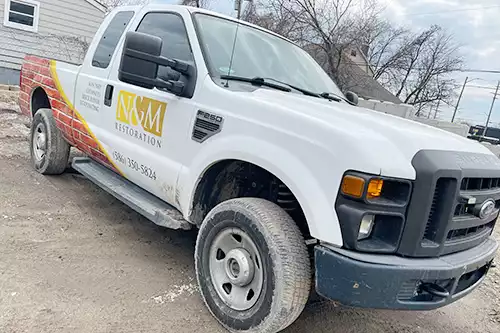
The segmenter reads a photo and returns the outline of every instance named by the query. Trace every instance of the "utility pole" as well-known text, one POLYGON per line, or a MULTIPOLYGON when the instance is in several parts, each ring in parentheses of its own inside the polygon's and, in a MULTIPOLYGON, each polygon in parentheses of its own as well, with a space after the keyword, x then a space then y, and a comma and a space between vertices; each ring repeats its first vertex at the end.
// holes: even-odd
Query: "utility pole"
POLYGON ((439 111, 440 103, 441 103, 441 99, 439 99, 437 105, 435 109, 435 113, 434 114, 433 119, 436 119, 438 111, 439 111))
POLYGON ((462 87, 457 103, 455 107, 451 121, 453 123, 458 109, 459 105, 460 102, 465 88, 468 81, 468 77, 467 76, 462 87))
POLYGON ((236 10, 237 14, 237 19, 240 19, 241 17, 241 15, 243 4, 245 1, 250 2, 254 0, 234 0, 234 9, 236 10))
POLYGON ((492 111, 497 97, 500 86, 500 81, 499 81, 496 88, 492 102, 487 119, 483 133, 483 137, 486 136, 486 132, 488 128, 488 124, 489 124, 492 111))
POLYGON ((244 0, 235 0, 235 9, 237 12, 237 18, 239 21, 241 14, 241 9, 243 1, 244 0))

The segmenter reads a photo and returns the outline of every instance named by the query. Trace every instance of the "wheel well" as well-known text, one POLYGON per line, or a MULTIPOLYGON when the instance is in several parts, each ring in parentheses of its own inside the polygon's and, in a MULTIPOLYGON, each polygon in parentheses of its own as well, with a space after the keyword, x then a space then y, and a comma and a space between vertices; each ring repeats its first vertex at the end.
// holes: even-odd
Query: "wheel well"
POLYGON ((239 160, 225 160, 212 165, 204 174, 197 186, 194 197, 193 209, 190 216, 190 220, 200 226, 203 220, 210 210, 220 203, 227 200, 239 197, 254 197, 266 199, 277 204, 287 212, 297 224, 306 239, 310 235, 307 223, 302 209, 298 201, 295 196, 285 184, 276 176, 268 171, 254 164, 239 160))
POLYGON ((35 114, 39 109, 46 108, 50 109, 51 107, 49 99, 45 91, 40 86, 33 91, 31 99, 31 110, 33 117, 35 114))

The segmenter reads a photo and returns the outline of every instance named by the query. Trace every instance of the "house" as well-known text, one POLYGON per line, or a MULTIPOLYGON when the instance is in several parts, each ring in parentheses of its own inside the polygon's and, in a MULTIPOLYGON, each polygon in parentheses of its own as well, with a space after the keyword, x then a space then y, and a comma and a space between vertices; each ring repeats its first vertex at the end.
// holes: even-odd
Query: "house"
POLYGON ((355 46, 350 47, 345 50, 345 54, 348 56, 351 61, 357 65, 366 73, 372 76, 373 77, 375 73, 366 55, 368 53, 369 47, 368 45, 364 45, 360 47, 353 47, 355 46))
POLYGON ((71 62, 78 63, 82 61, 86 50, 106 14, 106 6, 95 0, 0 0, 0 60, 0 84, 19 84, 19 73, 24 55, 31 54, 71 62))
MULTIPOLYGON (((365 54, 368 50, 367 46, 362 47, 346 46, 341 49, 335 56, 334 62, 339 64, 336 73, 336 78, 333 78, 345 93, 347 91, 352 91, 364 99, 370 99, 398 104, 402 101, 386 89, 378 82, 373 78, 374 72, 365 54), (339 54, 342 54, 339 61, 338 62, 339 54)), ((309 44, 304 49, 311 54, 328 74, 330 65, 323 48, 315 44, 309 44)))
POLYGON ((398 104, 402 103, 401 100, 381 85, 378 81, 373 78, 374 72, 368 60, 360 48, 348 48, 344 53, 345 55, 339 70, 343 73, 346 89, 354 92, 364 99, 370 99, 398 104))

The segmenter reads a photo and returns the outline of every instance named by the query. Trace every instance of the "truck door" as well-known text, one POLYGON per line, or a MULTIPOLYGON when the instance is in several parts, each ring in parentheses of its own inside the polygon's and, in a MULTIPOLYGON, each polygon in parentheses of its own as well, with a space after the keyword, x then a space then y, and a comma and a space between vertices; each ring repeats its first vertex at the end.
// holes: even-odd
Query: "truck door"
POLYGON ((114 169, 121 170, 112 158, 112 143, 108 135, 113 118, 109 107, 104 99, 106 86, 111 67, 111 61, 114 53, 118 53, 117 46, 127 27, 134 15, 134 11, 123 11, 110 13, 103 22, 89 48, 76 80, 74 106, 73 136, 77 147, 91 157, 109 167, 114 169))
MULTIPOLYGON (((110 121, 108 134, 110 146, 113 147, 112 154, 128 179, 171 204, 179 208, 176 196, 176 184, 178 175, 182 167, 181 158, 195 109, 194 103, 191 99, 180 97, 166 91, 156 89, 150 89, 119 81, 118 72, 120 57, 115 56, 106 89, 106 96, 109 107, 110 121)), ((181 60, 194 64, 194 59, 183 19, 181 15, 175 12, 157 12, 151 11, 136 18, 137 31, 157 36, 163 39, 162 56, 181 60)), ((158 76, 167 76, 169 69, 165 67, 160 67, 158 76)))

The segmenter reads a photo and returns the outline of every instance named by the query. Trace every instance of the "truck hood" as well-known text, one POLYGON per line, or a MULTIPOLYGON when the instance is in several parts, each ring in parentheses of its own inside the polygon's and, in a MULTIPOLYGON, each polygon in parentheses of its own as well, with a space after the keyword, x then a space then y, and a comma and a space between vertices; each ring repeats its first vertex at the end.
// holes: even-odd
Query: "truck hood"
MULTIPOLYGON (((283 109, 307 120, 315 122, 322 127, 327 127, 346 138, 358 147, 362 147, 363 153, 370 155, 376 154, 375 160, 384 159, 390 161, 395 159, 409 163, 419 150, 440 150, 492 154, 487 148, 477 142, 443 130, 410 120, 360 107, 352 106, 343 102, 338 102, 291 93, 284 94, 277 91, 265 89, 258 89, 250 94, 257 102, 267 104, 273 108, 283 109)), ((390 166, 381 167, 381 173, 390 172, 390 166)))

